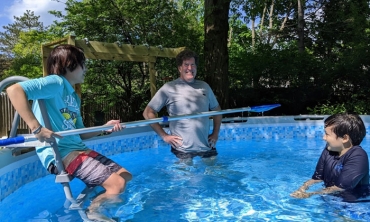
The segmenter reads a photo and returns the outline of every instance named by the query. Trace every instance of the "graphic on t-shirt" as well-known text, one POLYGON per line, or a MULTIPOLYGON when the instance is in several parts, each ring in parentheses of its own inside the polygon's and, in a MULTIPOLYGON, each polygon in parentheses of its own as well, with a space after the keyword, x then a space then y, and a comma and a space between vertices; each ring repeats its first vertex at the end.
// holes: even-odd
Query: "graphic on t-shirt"
POLYGON ((343 168, 343 164, 342 163, 339 163, 335 166, 335 170, 339 172, 341 172, 342 168, 343 168))
POLYGON ((63 108, 59 110, 65 119, 63 128, 66 130, 75 128, 75 124, 77 119, 77 113, 69 110, 68 108, 63 108))
POLYGON ((66 105, 66 106, 71 108, 77 111, 79 111, 79 109, 80 109, 78 104, 76 100, 77 99, 72 96, 73 95, 69 95, 64 98, 64 102, 66 105))

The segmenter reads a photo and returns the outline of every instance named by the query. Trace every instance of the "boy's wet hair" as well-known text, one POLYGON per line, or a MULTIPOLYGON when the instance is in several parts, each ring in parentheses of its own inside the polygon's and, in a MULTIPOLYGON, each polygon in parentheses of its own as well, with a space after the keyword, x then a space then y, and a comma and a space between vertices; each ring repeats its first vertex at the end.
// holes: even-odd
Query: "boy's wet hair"
POLYGON ((184 60, 191 59, 189 58, 193 58, 195 59, 195 63, 198 67, 198 59, 199 61, 198 55, 194 52, 188 49, 186 49, 182 51, 176 56, 176 61, 177 67, 182 66, 184 60))
POLYGON ((342 137, 347 134, 349 137, 351 141, 353 146, 359 145, 362 141, 366 134, 366 129, 364 123, 359 115, 353 114, 341 113, 343 114, 335 114, 328 117, 324 122, 324 128, 329 127, 333 126, 332 132, 333 131, 336 135, 338 137, 342 137))
POLYGON ((79 65, 83 68, 85 65, 85 56, 83 50, 80 48, 72 45, 66 44, 62 44, 57 46, 51 51, 51 52, 47 59, 47 71, 48 75, 54 74, 61 75, 65 75, 67 71, 67 67, 71 72, 74 71, 79 65))

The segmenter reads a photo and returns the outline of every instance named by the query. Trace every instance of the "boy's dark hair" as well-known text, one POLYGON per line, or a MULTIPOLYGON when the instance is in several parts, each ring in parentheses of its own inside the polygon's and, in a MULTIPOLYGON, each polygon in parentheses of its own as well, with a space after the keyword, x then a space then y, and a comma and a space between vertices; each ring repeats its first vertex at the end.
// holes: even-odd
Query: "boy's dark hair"
POLYGON ((177 67, 181 66, 184 60, 188 59, 193 58, 195 59, 195 63, 198 67, 198 59, 199 61, 198 55, 194 52, 188 49, 186 49, 182 51, 176 56, 176 61, 177 67))
POLYGON ((351 141, 353 146, 359 145, 362 141, 366 134, 366 129, 364 123, 360 117, 360 115, 343 113, 344 114, 335 114, 328 117, 324 122, 324 128, 328 127, 333 126, 332 132, 333 131, 337 136, 338 137, 342 137, 347 134, 350 138, 351 141))
POLYGON ((70 71, 74 71, 78 66, 84 67, 85 63, 85 56, 83 50, 80 48, 72 45, 66 44, 63 44, 56 46, 51 52, 47 59, 47 71, 48 75, 54 74, 61 75, 65 75, 67 70, 66 69, 67 67, 70 71))

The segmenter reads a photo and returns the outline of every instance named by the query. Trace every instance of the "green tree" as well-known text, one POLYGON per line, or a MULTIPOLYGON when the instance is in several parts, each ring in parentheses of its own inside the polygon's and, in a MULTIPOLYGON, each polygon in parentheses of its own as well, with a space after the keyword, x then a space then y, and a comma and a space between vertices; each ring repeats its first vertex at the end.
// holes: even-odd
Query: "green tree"
POLYGON ((11 59, 4 55, 5 54, 0 54, 0 80, 4 79, 5 77, 5 71, 9 69, 11 63, 11 59))
POLYGON ((320 18, 316 18, 315 25, 311 27, 311 32, 315 31, 317 40, 313 46, 314 53, 325 61, 327 65, 325 73, 330 76, 331 86, 333 90, 330 96, 330 103, 322 105, 329 107, 329 105, 336 106, 343 103, 345 108, 349 112, 355 112, 365 113, 370 111, 368 95, 370 86, 369 73, 370 57, 368 51, 368 47, 370 40, 368 31, 370 27, 368 18, 370 11, 368 1, 364 0, 347 1, 342 0, 340 1, 330 1, 323 5, 323 10, 320 18))
POLYGON ((20 32, 18 38, 18 42, 14 46, 12 52, 13 57, 9 69, 4 72, 4 77, 12 76, 17 75, 24 76, 28 78, 35 78, 43 76, 42 57, 41 52, 41 45, 56 38, 55 36, 49 35, 46 31, 42 32, 34 30, 31 30, 27 32, 20 32))
POLYGON ((43 31, 44 29, 43 25, 39 21, 40 16, 36 16, 33 11, 27 10, 23 15, 23 16, 18 17, 14 16, 15 22, 6 26, 3 26, 4 31, 0 33, 0 52, 5 55, 11 57, 13 53, 13 50, 15 46, 18 42, 20 36, 22 32, 27 32, 32 30, 39 31, 43 31))
POLYGON ((30 78, 41 77, 43 73, 42 70, 41 45, 54 39, 55 39, 55 35, 49 33, 39 20, 40 16, 36 16, 33 11, 27 10, 21 17, 14 17, 16 22, 3 27, 5 32, 0 32, 0 49, 2 53, 4 64, 6 66, 2 66, 1 79, 11 76, 18 75, 30 78))
POLYGON ((241 29, 241 25, 237 22, 232 22, 231 44, 229 49, 230 61, 229 69, 230 73, 231 99, 235 104, 241 101, 258 102, 265 101, 271 98, 283 104, 282 108, 290 106, 284 114, 301 114, 307 111, 307 106, 319 110, 321 105, 325 111, 329 107, 345 107, 347 111, 364 113, 369 112, 368 102, 369 86, 369 56, 366 49, 369 44, 369 6, 368 1, 361 0, 351 1, 305 1, 301 0, 261 1, 246 0, 244 1, 232 1, 240 3, 233 8, 246 10, 239 18, 242 24, 250 26, 250 21, 260 21, 258 25, 253 24, 250 28, 241 29), (237 99, 231 97, 238 95, 237 99), (245 93, 251 90, 251 94, 245 93), (264 3, 266 7, 261 7, 264 3))
MULTIPOLYGON (((202 49, 202 29, 198 25, 201 17, 198 12, 202 7, 191 3, 198 1, 164 1, 160 0, 144 1, 114 0, 88 0, 80 1, 67 0, 66 5, 66 16, 54 10, 53 14, 59 17, 62 21, 57 23, 58 27, 62 27, 64 34, 73 33, 80 39, 86 38, 92 41, 111 42, 119 42, 123 44, 144 45, 151 47, 166 47, 173 48, 185 46, 197 51, 202 49)), ((147 64, 143 63, 112 61, 105 61, 91 60, 89 64, 88 75, 83 85, 84 103, 88 106, 100 101, 106 101, 122 121, 142 119, 142 110, 150 98, 149 83, 147 64)), ((174 62, 164 59, 157 59, 158 79, 176 78, 178 74, 174 62)), ((164 81, 158 81, 160 85, 164 81)))

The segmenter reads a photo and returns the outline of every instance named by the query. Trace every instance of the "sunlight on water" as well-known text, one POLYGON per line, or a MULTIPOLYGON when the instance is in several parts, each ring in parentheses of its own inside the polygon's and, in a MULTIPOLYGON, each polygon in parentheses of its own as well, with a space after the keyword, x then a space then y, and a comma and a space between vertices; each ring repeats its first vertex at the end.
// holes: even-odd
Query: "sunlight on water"
MULTIPOLYGON (((179 162, 170 151, 168 147, 125 153, 111 157, 131 172, 135 178, 128 184, 125 194, 120 195, 122 201, 117 203, 106 203, 100 208, 103 214, 120 221, 233 221, 370 221, 368 213, 369 203, 344 203, 332 196, 316 196, 306 199, 294 199, 289 195, 312 175, 314 168, 324 146, 322 139, 303 138, 299 139, 269 139, 249 141, 220 141, 217 146, 219 154, 213 166, 199 158, 194 158, 193 162, 188 164, 179 162)), ((54 176, 47 176, 24 186, 1 202, 0 221, 82 221, 77 212, 63 208, 64 195, 60 185, 54 183, 54 176)), ((83 188, 83 184, 77 180, 71 182, 72 190, 77 193, 83 188)), ((101 190, 101 187, 91 194, 85 205, 86 208, 91 201, 101 190)), ((362 145, 369 153, 370 140, 365 140, 362 145)), ((312 189, 320 189, 322 185, 317 183, 312 189)))

